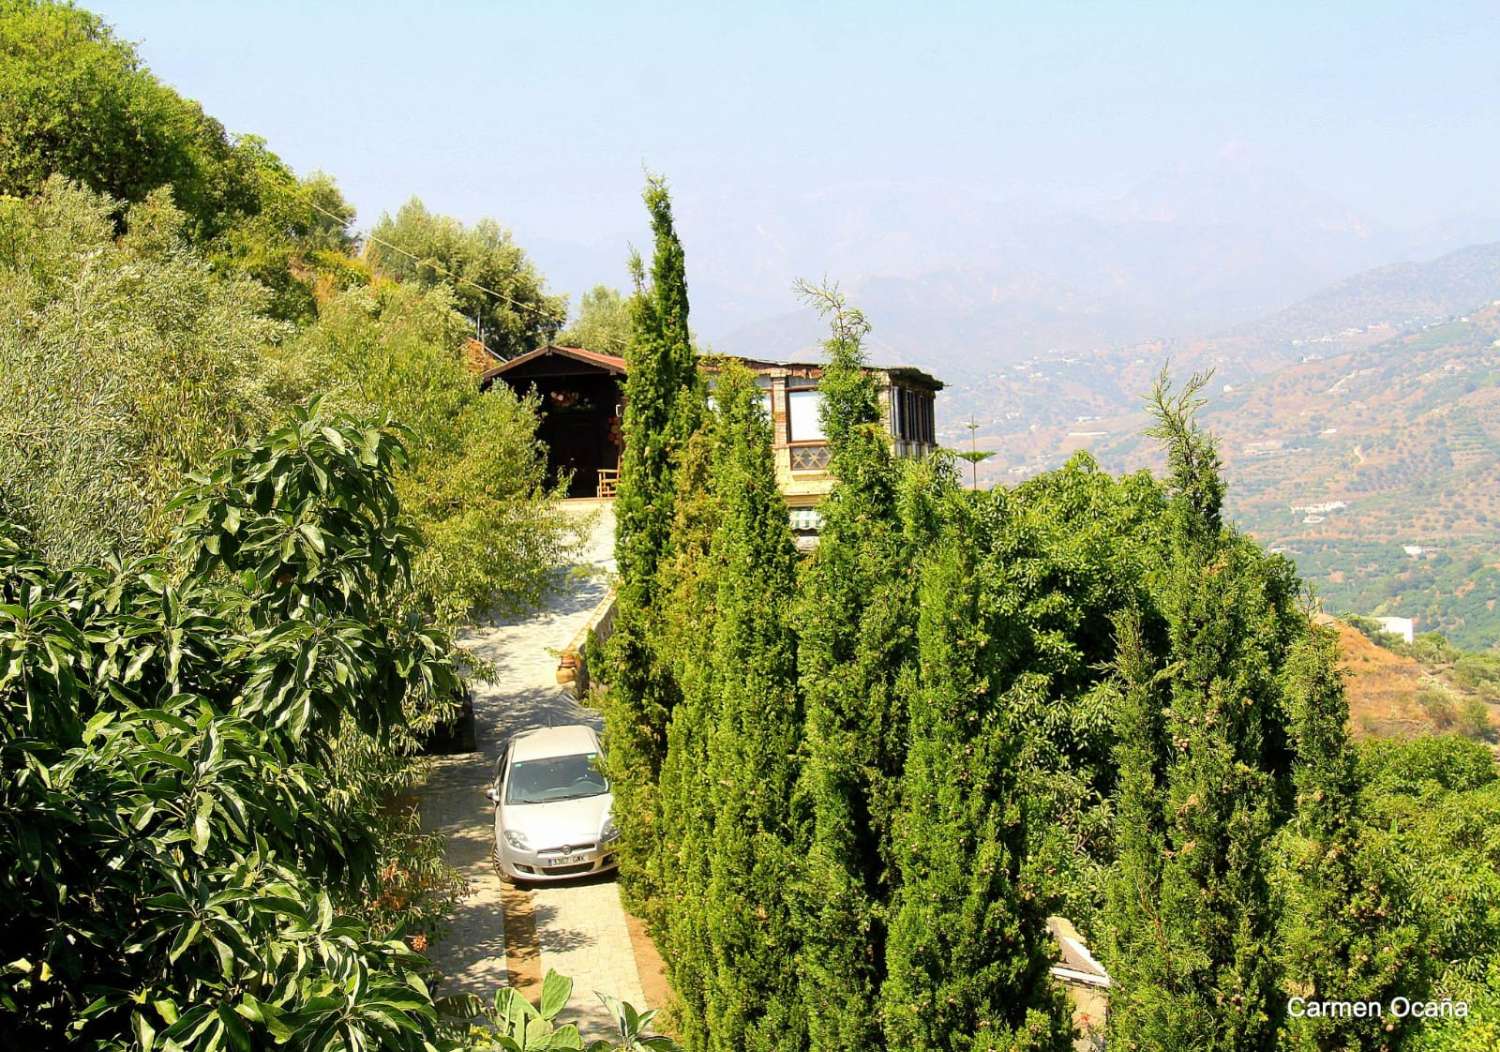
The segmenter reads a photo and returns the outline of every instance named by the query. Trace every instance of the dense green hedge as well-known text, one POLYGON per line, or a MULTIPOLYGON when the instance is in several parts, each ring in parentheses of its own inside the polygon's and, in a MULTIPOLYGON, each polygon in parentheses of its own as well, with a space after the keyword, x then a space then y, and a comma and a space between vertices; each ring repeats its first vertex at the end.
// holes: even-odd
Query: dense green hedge
MULTIPOLYGON (((1156 435, 1168 452, 1169 476, 1108 477, 1081 453, 1063 468, 1008 490, 965 492, 945 455, 920 463, 893 459, 860 347, 868 324, 835 290, 806 288, 832 322, 822 404, 835 477, 817 547, 792 573, 784 555, 785 509, 775 495, 769 432, 738 369, 705 362, 716 389, 690 435, 675 408, 691 389, 668 370, 660 327, 652 286, 635 303, 634 347, 652 349, 651 384, 639 383, 626 437, 642 447, 619 554, 635 628, 615 654, 605 710, 611 739, 632 761, 616 764, 627 885, 663 946, 688 1049, 957 1050, 1067 1048, 1069 1019, 1048 976, 1047 913, 1063 911, 1077 921, 1112 972, 1110 1040, 1122 1048, 1371 1049, 1431 1037, 1436 1028, 1361 1019, 1290 1020, 1287 998, 1425 997, 1464 988, 1488 998, 1480 979, 1498 944, 1482 922, 1452 926, 1423 883, 1445 867, 1383 824, 1394 799, 1374 794, 1346 729, 1348 712, 1332 634, 1314 627, 1293 567, 1225 524, 1218 452, 1196 421, 1202 377, 1175 393, 1164 378, 1155 391, 1156 435), (1434 967, 1439 953, 1458 954, 1464 969, 1434 967)), ((658 256, 679 291, 682 256, 668 225, 658 221, 658 256)), ((1491 877, 1500 867, 1482 853, 1463 856, 1491 877)))

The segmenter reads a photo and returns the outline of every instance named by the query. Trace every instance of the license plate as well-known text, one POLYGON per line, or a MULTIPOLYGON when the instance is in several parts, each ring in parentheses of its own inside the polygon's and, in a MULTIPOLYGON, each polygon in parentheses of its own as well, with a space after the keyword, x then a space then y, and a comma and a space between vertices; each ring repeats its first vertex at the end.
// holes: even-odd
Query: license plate
POLYGON ((574 855, 560 856, 553 859, 549 860, 549 867, 557 867, 581 864, 589 861, 586 855, 578 854, 574 855))

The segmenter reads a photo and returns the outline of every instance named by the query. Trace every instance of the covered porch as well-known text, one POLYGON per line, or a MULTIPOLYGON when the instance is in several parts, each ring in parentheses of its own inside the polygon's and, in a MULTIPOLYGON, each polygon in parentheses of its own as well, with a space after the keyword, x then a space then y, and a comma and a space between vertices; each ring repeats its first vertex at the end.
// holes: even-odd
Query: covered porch
POLYGON ((540 422, 538 436, 547 447, 549 484, 567 477, 569 497, 611 497, 618 473, 622 439, 621 424, 625 359, 582 349, 548 345, 505 362, 482 374, 481 388, 503 381, 521 398, 535 391, 539 399, 540 422))

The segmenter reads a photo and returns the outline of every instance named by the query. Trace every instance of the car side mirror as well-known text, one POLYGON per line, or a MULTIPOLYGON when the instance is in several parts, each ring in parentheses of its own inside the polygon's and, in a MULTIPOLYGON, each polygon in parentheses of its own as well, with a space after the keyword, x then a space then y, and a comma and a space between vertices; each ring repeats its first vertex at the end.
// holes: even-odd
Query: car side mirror
POLYGON ((485 790, 485 797, 493 803, 498 804, 499 800, 497 789, 492 785, 485 790))

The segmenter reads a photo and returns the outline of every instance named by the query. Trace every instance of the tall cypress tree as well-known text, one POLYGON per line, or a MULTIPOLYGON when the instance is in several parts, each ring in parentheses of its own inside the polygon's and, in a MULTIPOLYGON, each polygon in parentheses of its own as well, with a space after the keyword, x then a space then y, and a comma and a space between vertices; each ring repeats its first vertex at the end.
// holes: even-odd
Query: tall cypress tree
POLYGON ((836 291, 803 284, 804 295, 831 319, 832 335, 825 345, 829 360, 821 380, 823 425, 830 447, 835 486, 821 505, 820 543, 806 570, 799 606, 799 665, 807 710, 806 765, 797 797, 812 826, 804 872, 801 914, 803 997, 812 1048, 824 1052, 856 1052, 883 1047, 876 1004, 884 973, 886 917, 894 876, 889 850, 903 764, 907 725, 904 698, 915 676, 915 579, 912 569, 916 544, 903 525, 901 478, 882 429, 874 382, 865 370, 861 342, 870 326, 836 291))
POLYGON ((712 638, 716 617, 718 581, 712 543, 721 519, 714 468, 718 430, 710 413, 708 422, 687 444, 679 471, 679 490, 669 555, 660 566, 659 592, 664 610, 661 635, 663 654, 682 695, 672 712, 660 781, 661 814, 659 843, 652 863, 651 886, 657 890, 648 914, 662 950, 677 1002, 677 1031, 687 1049, 701 1049, 707 1046, 706 1024, 708 988, 714 977, 713 955, 708 934, 709 859, 713 837, 713 810, 707 742, 718 717, 718 697, 714 688, 712 656, 704 640, 712 638))
MULTIPOLYGON (((1117 896, 1116 940, 1133 946, 1155 945, 1156 960, 1140 967, 1151 981, 1123 983, 1111 1003, 1111 1041, 1127 1049, 1188 1048, 1254 1050, 1274 1047, 1284 1006, 1279 993, 1275 923, 1269 873, 1271 837, 1284 817, 1289 767, 1282 700, 1275 671, 1297 629, 1295 579, 1285 561, 1269 559, 1225 527, 1221 518, 1224 488, 1215 444, 1193 419, 1207 376, 1199 375, 1174 397, 1164 376, 1152 396, 1158 422, 1151 433, 1166 444, 1170 471, 1169 562, 1160 603, 1168 632, 1165 684, 1169 694, 1157 763, 1163 795, 1159 831, 1162 855, 1155 897, 1117 896)), ((1136 964, 1108 962, 1128 970, 1136 964)))
POLYGON ((657 565, 666 549, 671 527, 677 453, 701 420, 702 387, 692 344, 684 252, 675 231, 669 192, 662 178, 652 175, 643 194, 653 232, 654 250, 649 283, 639 255, 630 260, 636 288, 630 303, 630 341, 625 354, 627 369, 622 430, 624 439, 615 507, 617 563, 622 583, 622 599, 628 596, 636 607, 649 607, 654 596, 657 565))
POLYGON ((1163 674, 1156 666, 1146 637, 1141 610, 1129 607, 1115 618, 1117 649, 1115 676, 1118 689, 1115 717, 1116 744, 1114 754, 1118 775, 1114 829, 1116 860, 1106 882, 1106 960, 1112 979, 1110 1021, 1114 1033, 1132 1048, 1147 1048, 1137 1037, 1146 1027, 1137 1017, 1148 1015, 1153 992, 1166 990, 1173 979, 1173 952, 1160 911, 1162 870, 1167 853, 1162 764, 1168 752, 1164 736, 1163 674))
POLYGON ((650 216, 655 246, 649 283, 640 257, 631 259, 636 288, 630 304, 631 336, 626 353, 627 368, 620 477, 615 504, 617 564, 620 576, 615 625, 607 656, 609 691, 605 701, 607 760, 614 785, 614 814, 621 833, 622 877, 637 903, 651 898, 652 859, 659 848, 657 779, 666 748, 667 726, 679 692, 659 651, 657 601, 658 566, 668 550, 676 491, 676 469, 681 451, 702 418, 704 398, 688 325, 688 305, 684 252, 675 232, 669 195, 663 179, 650 177, 643 196, 650 216))
POLYGON ((1024 730, 1011 714, 1045 686, 1045 678, 1027 670, 1028 634, 1007 597, 987 594, 982 549, 987 547, 986 526, 958 509, 923 571, 919 624, 920 686, 910 701, 908 750, 896 840, 901 879, 887 947, 887 974, 882 995, 887 1047, 914 1052, 1004 1049, 1065 1049, 1072 1041, 1049 972, 1048 938, 1039 892, 1022 878, 1027 842, 1019 764, 1024 730))
POLYGON ((731 362, 720 370, 716 395, 719 435, 713 469, 721 519, 712 546, 717 585, 712 643, 712 689, 718 708, 707 741, 707 771, 713 823, 706 928, 715 970, 706 997, 707 1048, 727 1052, 801 1049, 804 1043, 796 979, 796 941, 787 880, 797 861, 790 809, 802 716, 797 687, 796 648, 789 615, 796 582, 796 558, 786 506, 777 486, 771 452, 771 434, 749 371, 731 362))
MULTIPOLYGON (((1402 917, 1410 895, 1394 858, 1387 857, 1383 841, 1362 837, 1362 821, 1358 811, 1359 777, 1347 727, 1348 711, 1338 659, 1337 635, 1330 629, 1310 625, 1308 635, 1297 643, 1283 673, 1297 757, 1295 769, 1296 811, 1285 838, 1287 902, 1282 925, 1287 973, 1292 992, 1313 1000, 1389 1002, 1397 994, 1420 999, 1430 981, 1433 956, 1423 942, 1420 927, 1402 917)), ((1290 1015, 1287 1022, 1289 1045, 1300 1052, 1373 1052, 1394 1047, 1408 1022, 1391 1017, 1290 1015)))

